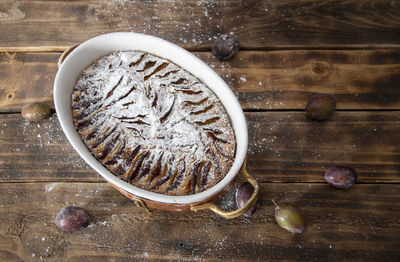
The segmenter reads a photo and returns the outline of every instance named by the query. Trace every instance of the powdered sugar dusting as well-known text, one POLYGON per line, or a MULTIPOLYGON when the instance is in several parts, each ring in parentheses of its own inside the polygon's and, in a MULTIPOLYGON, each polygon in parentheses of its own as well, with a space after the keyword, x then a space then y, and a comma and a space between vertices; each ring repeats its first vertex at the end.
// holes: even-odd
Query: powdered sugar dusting
MULTIPOLYGON (((194 193, 207 187, 219 181, 229 169, 234 157, 236 144, 229 117, 216 95, 196 78, 186 71, 167 60, 142 52, 117 52, 101 58, 84 71, 77 83, 73 96, 73 112, 77 128, 94 155, 103 160, 103 164, 112 160, 113 166, 118 163, 124 171, 126 180, 132 180, 132 177, 137 177, 137 185, 149 189, 149 179, 151 183, 154 178, 140 179, 155 170, 157 177, 168 176, 168 172, 163 168, 168 161, 175 162, 172 158, 180 162, 184 162, 184 166, 176 166, 180 173, 186 173, 186 178, 181 176, 171 177, 170 186, 177 179, 194 193), (120 152, 126 147, 126 152, 135 152, 133 163, 123 161, 128 156, 120 152), (95 141, 98 135, 104 136, 104 141, 95 141)), ((157 188, 157 178, 151 188, 157 188)))

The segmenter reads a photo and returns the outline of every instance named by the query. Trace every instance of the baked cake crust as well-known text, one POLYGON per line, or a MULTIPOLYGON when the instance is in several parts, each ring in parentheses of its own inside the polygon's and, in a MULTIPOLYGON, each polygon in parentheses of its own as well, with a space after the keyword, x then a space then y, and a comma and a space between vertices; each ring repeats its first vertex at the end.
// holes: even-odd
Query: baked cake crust
POLYGON ((83 141, 94 156, 116 176, 142 189, 169 195, 186 195, 200 192, 209 188, 218 183, 228 172, 233 162, 236 149, 236 141, 229 117, 216 95, 199 80, 185 70, 169 61, 145 52, 131 51, 116 51, 97 60, 81 73, 72 94, 72 112, 74 124, 83 141))

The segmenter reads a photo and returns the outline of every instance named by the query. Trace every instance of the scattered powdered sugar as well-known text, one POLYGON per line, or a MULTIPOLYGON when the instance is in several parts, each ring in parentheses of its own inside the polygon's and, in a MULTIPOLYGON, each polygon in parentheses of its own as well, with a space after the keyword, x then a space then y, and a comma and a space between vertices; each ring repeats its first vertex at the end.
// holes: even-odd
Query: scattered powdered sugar
POLYGON ((2 159, 2 167, 4 171, 0 176, 9 180, 32 179, 48 179, 52 176, 57 176, 63 173, 69 172, 71 177, 74 175, 73 169, 84 169, 88 170, 88 166, 84 162, 73 149, 65 137, 55 114, 48 119, 38 122, 30 122, 26 121, 20 116, 13 114, 3 118, 2 129, 0 139, 6 142, 2 143, 3 149, 7 153, 2 159), (21 168, 16 169, 17 166, 21 168))
POLYGON ((229 191, 216 201, 216 204, 224 210, 228 211, 233 210, 237 208, 236 199, 236 192, 239 186, 239 184, 235 184, 229 191))
MULTIPOLYGON (((96 15, 91 17, 96 23, 104 15, 113 17, 113 24, 112 31, 128 31, 149 34, 157 36, 181 45, 190 45, 205 46, 210 44, 220 33, 228 34, 243 30, 243 25, 229 27, 230 32, 224 32, 224 26, 217 22, 213 30, 203 30, 215 19, 228 16, 225 12, 226 6, 230 4, 226 1, 215 1, 203 0, 192 2, 175 0, 157 1, 152 2, 133 0, 103 0, 103 4, 100 8, 96 9, 96 15), (176 17, 183 18, 180 22, 176 23, 176 17), (130 13, 125 10, 132 10, 130 13), (191 18, 187 19, 188 15, 191 18)), ((238 15, 234 18, 240 18, 238 15)), ((244 5, 241 1, 239 4, 244 5)))
POLYGON ((77 155, 69 144, 61 128, 56 115, 52 115, 50 118, 40 122, 30 122, 26 121, 22 122, 22 127, 16 132, 21 132, 21 134, 15 137, 21 138, 14 147, 14 151, 22 154, 26 152, 21 152, 23 147, 25 147, 24 151, 28 151, 30 155, 36 150, 40 151, 41 155, 41 163, 45 162, 50 167, 55 166, 60 167, 64 167, 69 169, 74 168, 80 169, 86 166, 84 161, 77 155), (60 162, 60 154, 62 158, 60 162))
POLYGON ((46 192, 51 192, 54 188, 55 187, 61 184, 62 186, 62 183, 48 183, 47 185, 46 183, 45 189, 46 187, 46 192))

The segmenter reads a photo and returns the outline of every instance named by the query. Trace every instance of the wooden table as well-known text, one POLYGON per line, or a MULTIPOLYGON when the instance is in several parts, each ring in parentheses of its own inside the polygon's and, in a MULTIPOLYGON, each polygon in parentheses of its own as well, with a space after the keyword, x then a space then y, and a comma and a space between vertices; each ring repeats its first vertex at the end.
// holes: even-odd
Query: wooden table
MULTIPOLYGON (((0 110, 0 261, 171 261, 266 261, 270 260, 339 261, 347 260, 370 261, 400 261, 400 0, 345 1, 278 1, 266 0, 213 2, 208 0, 184 1, 163 0, 147 1, 16 1, 0 0, 0 110), (28 102, 41 101, 53 106, 52 90, 59 55, 67 47, 100 34, 114 31, 132 31, 151 34, 173 42, 193 52, 211 66, 225 79, 237 96, 246 114, 249 132, 248 169, 261 184, 260 207, 250 219, 242 218, 226 220, 210 212, 173 213, 165 211, 146 212, 106 183, 75 153, 62 132, 55 113, 50 119, 37 123, 26 122, 20 115, 21 107, 28 102), (271 201, 295 203, 306 215, 309 225, 305 234, 292 235, 278 226, 274 218, 274 206, 271 201), (58 210, 68 205, 84 206, 92 215, 93 220, 89 228, 77 233, 62 233, 53 222, 58 210), (307 101, 314 93, 330 93, 337 99, 337 110, 329 121, 318 123, 307 120, 303 111, 307 101), (351 166, 359 172, 358 183, 349 190, 335 190, 323 181, 323 173, 328 167, 339 164, 351 166), (215 37, 224 33, 234 33, 241 41, 241 51, 232 61, 218 62, 209 51, 215 37)), ((226 208, 234 207, 232 191, 219 203, 226 208)))

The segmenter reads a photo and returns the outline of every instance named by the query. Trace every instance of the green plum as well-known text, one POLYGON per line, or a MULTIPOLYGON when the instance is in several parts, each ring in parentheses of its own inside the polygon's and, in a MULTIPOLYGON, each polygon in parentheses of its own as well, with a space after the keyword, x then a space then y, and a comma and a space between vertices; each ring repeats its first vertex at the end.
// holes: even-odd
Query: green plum
POLYGON ((306 221, 304 217, 299 211, 299 210, 292 205, 286 203, 278 205, 274 202, 276 206, 275 211, 275 217, 278 224, 283 228, 287 230, 292 233, 303 233, 306 228, 306 221))

